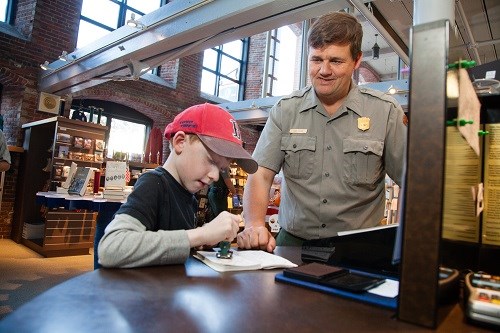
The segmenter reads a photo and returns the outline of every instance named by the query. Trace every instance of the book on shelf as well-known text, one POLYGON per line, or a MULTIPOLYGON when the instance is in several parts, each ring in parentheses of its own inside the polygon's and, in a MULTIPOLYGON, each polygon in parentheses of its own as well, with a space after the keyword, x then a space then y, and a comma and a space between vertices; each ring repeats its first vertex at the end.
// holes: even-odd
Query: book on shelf
POLYGON ((217 251, 197 251, 193 256, 215 270, 220 272, 231 271, 257 270, 264 269, 286 268, 297 267, 297 265, 290 261, 280 256, 260 250, 239 250, 233 249, 231 259, 217 258, 217 251))
POLYGON ((499 171, 500 159, 500 144, 498 138, 500 134, 500 123, 481 124, 480 129, 485 131, 488 135, 480 138, 480 154, 478 155, 461 134, 457 126, 446 126, 445 166, 444 173, 443 215, 442 238, 450 241, 455 241, 484 244, 496 246, 500 245, 500 205, 500 196, 496 193, 500 193, 499 171))
POLYGON ((58 149, 58 157, 61 158, 67 158, 68 156, 69 150, 69 146, 64 145, 60 145, 58 149))
POLYGON ((74 162, 72 162, 65 180, 61 185, 62 188, 67 189, 69 188, 73 178, 77 169, 77 164, 74 162))
POLYGON ((77 167, 74 175, 69 186, 68 191, 69 194, 77 194, 81 196, 84 196, 87 190, 88 185, 93 173, 93 168, 85 167, 77 167))

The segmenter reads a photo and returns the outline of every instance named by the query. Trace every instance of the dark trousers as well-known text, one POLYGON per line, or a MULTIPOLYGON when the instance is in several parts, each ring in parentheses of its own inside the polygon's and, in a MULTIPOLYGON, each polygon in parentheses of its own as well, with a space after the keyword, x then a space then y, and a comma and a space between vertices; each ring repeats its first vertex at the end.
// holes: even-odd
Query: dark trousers
POLYGON ((212 219, 216 217, 223 211, 228 211, 228 203, 227 199, 228 191, 221 188, 215 187, 211 187, 208 192, 208 202, 212 215, 212 219))
POLYGON ((276 242, 277 246, 302 246, 302 245, 305 240, 305 239, 295 236, 291 234, 282 228, 281 228, 277 236, 276 237, 276 242))

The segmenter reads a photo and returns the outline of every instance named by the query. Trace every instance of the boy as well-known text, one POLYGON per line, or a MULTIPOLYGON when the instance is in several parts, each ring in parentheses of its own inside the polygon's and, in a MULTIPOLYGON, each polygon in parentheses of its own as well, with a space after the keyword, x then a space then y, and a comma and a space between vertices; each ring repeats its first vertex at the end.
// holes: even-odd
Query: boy
POLYGON ((108 226, 98 246, 99 263, 105 267, 121 267, 125 268, 142 266, 183 263, 187 260, 191 248, 207 245, 214 245, 223 240, 231 241, 235 238, 239 228, 240 217, 224 211, 210 222, 200 227, 196 227, 197 202, 193 194, 217 180, 221 170, 228 167, 233 159, 248 173, 256 172, 258 166, 249 153, 244 150, 238 125, 232 116, 222 108, 208 103, 188 108, 175 117, 174 121, 167 126, 164 134, 170 145, 171 152, 163 166, 144 174, 139 178, 127 200, 120 208, 108 226))

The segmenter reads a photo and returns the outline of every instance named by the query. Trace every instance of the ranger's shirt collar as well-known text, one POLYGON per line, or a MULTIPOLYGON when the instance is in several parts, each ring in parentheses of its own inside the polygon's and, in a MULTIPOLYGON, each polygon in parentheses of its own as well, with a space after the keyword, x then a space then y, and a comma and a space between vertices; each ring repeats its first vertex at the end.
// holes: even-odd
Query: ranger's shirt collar
MULTIPOLYGON (((352 81, 350 90, 344 102, 336 114, 340 114, 344 112, 348 109, 352 111, 362 117, 367 115, 367 113, 361 106, 362 95, 359 86, 353 81, 352 81)), ((302 94, 307 96, 303 100, 302 98, 300 105, 298 105, 298 112, 304 112, 308 110, 313 109, 327 117, 329 117, 324 108, 317 97, 311 85, 302 90, 302 94), (311 92, 308 95, 307 92, 311 92)))

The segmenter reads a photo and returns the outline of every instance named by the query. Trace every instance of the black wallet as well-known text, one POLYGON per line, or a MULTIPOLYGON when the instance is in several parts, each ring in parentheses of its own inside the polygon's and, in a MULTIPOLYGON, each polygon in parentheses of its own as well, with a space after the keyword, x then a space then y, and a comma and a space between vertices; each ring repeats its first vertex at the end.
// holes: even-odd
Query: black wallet
POLYGON ((358 293, 366 291, 371 289, 385 282, 385 278, 380 278, 363 275, 351 272, 346 273, 340 276, 330 279, 324 281, 320 281, 320 284, 328 286, 335 288, 349 291, 358 293))
POLYGON ((313 262, 296 267, 284 269, 283 274, 284 276, 301 280, 310 282, 319 283, 320 281, 327 280, 334 277, 339 276, 348 272, 348 270, 339 267, 313 262))
POLYGON ((344 268, 318 263, 314 262, 292 268, 288 268, 283 271, 283 275, 287 277, 331 287, 358 293, 366 291, 383 283, 385 279, 354 273, 344 268))

